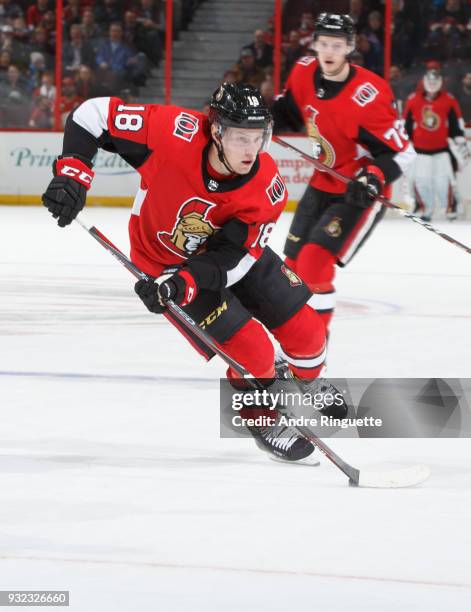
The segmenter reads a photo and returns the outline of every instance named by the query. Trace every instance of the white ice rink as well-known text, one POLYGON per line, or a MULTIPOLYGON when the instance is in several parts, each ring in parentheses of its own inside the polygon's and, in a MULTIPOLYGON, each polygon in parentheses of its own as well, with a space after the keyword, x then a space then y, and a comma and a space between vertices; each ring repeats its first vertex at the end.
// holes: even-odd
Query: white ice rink
MULTIPOLYGON (((206 365, 163 319, 148 313, 133 292, 133 278, 77 225, 60 231, 43 208, 0 208, 0 590, 70 590, 71 609, 83 612, 187 612, 356 611, 360 612, 465 611, 471 610, 471 443, 467 440, 334 440, 331 445, 350 462, 361 467, 398 466, 419 462, 431 466, 432 477, 420 487, 402 490, 349 489, 342 474, 322 458, 320 467, 284 465, 269 461, 250 440, 219 439, 218 380, 226 368, 216 361, 206 365)), ((339 307, 332 336, 328 373, 330 377, 465 377, 470 375, 471 305, 471 257, 409 221, 402 219, 384 221, 358 258, 338 276, 339 307)), ((90 208, 82 215, 122 248, 127 249, 127 210, 90 208)), ((464 243, 471 243, 471 223, 437 224, 464 243)), ((274 236, 273 245, 279 250, 291 216, 285 215, 274 236)))

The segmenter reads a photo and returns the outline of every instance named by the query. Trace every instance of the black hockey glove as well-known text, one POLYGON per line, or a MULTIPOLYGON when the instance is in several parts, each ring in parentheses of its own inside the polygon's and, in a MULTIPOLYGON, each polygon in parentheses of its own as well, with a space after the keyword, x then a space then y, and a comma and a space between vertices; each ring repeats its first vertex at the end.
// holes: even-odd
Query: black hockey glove
POLYGON ((378 167, 370 165, 362 169, 358 175, 348 183, 345 198, 346 203, 350 205, 365 209, 373 204, 377 196, 381 194, 384 184, 384 176, 382 172, 378 167))
POLYGON ((42 198, 43 203, 55 219, 58 219, 58 226, 63 227, 69 225, 83 208, 85 204, 87 191, 90 187, 94 174, 90 167, 81 159, 74 157, 60 157, 54 163, 53 170, 54 176, 42 198))
POLYGON ((135 285, 135 291, 150 312, 157 314, 162 314, 166 309, 166 301, 173 300, 177 305, 185 306, 192 302, 196 296, 198 292, 194 278, 187 270, 182 270, 177 273, 171 274, 166 273, 157 278, 151 278, 148 280, 139 280, 135 285))

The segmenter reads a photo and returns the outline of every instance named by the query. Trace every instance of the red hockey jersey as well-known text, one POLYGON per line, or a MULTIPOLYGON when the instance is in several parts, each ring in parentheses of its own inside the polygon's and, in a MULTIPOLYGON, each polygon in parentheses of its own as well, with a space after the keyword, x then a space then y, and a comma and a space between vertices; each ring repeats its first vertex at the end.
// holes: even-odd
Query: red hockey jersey
MULTIPOLYGON (((414 158, 414 152, 397 114, 392 93, 388 85, 381 77, 359 66, 351 65, 350 74, 344 84, 323 80, 317 59, 303 56, 295 65, 288 78, 283 96, 275 104, 275 127, 278 116, 299 117, 305 125, 307 133, 312 141, 314 156, 328 166, 352 179, 361 167, 372 161, 367 158, 373 158, 376 165, 381 168, 388 184, 397 178, 414 158)), ((324 172, 315 170, 310 185, 326 192, 343 193, 347 186, 324 172)), ((288 121, 294 128, 293 121, 288 121)))
POLYGON ((422 89, 408 97, 404 112, 404 117, 407 130, 411 136, 417 152, 424 153, 434 153, 448 150, 448 138, 454 138, 458 136, 464 136, 462 114, 458 103, 454 96, 445 91, 441 91, 434 99, 428 99, 422 89))
POLYGON ((97 145, 117 152, 141 174, 141 185, 135 198, 129 226, 131 246, 131 258, 141 269, 152 275, 159 275, 163 267, 182 263, 190 257, 204 251, 206 241, 217 234, 220 228, 232 219, 238 219, 245 231, 240 257, 227 272, 227 287, 240 280, 260 256, 274 226, 286 203, 287 192, 274 161, 268 153, 260 153, 249 174, 218 182, 209 175, 207 159, 210 145, 210 132, 208 120, 204 114, 174 106, 127 104, 116 98, 95 98, 84 103, 73 113, 66 129, 64 141, 64 154, 78 153, 90 157, 97 145))

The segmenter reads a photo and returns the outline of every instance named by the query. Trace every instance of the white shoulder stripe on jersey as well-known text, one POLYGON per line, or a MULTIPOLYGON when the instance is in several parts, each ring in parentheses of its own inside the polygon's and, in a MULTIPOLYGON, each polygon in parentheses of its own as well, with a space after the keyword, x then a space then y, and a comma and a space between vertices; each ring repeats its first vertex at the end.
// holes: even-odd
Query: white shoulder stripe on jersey
POLYGON ((140 215, 140 211, 143 203, 147 194, 147 188, 146 190, 139 188, 135 196, 132 208, 131 214, 138 216, 140 215))
POLYGON ((110 97, 91 98, 90 99, 81 104, 72 114, 73 121, 90 133, 96 138, 100 137, 104 131, 108 130, 108 118, 110 97))
POLYGON ((410 143, 405 150, 398 153, 394 156, 394 161, 398 164, 404 174, 414 161, 416 157, 416 153, 412 143, 410 143))
POLYGON ((248 252, 239 262, 237 266, 231 270, 227 271, 227 280, 226 287, 230 286, 241 280, 254 264, 257 260, 251 255, 248 252))

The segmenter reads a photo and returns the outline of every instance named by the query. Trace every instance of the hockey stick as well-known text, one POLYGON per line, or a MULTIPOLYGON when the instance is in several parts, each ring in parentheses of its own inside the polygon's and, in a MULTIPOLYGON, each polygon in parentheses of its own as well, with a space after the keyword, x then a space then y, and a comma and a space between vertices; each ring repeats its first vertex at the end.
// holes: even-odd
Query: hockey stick
MULTIPOLYGON (((388 208, 396 210, 402 216, 411 220, 437 235, 452 244, 470 254, 471 254, 471 248, 448 235, 442 232, 432 225, 411 213, 406 211, 383 196, 380 195, 375 198, 388 208)), ((347 183, 351 180, 345 176, 316 159, 312 156, 307 154, 279 137, 273 136, 273 141, 284 147, 292 150, 319 170, 323 171, 340 181, 347 183)))
MULTIPOLYGON (((311 442, 334 464, 349 478, 349 484, 355 486, 382 488, 396 488, 416 485, 424 481, 430 473, 427 467, 419 466, 388 472, 373 472, 357 469, 346 462, 321 439, 316 436, 307 428, 303 426, 296 426, 300 433, 311 442)), ((196 322, 176 304, 171 299, 167 303, 168 309, 182 324, 185 328, 193 333, 228 365, 236 371, 255 389, 263 391, 265 387, 255 378, 250 378, 250 373, 241 365, 224 352, 204 330, 198 326, 196 322)), ((107 250, 128 270, 138 279, 149 280, 149 276, 143 272, 134 264, 105 236, 95 226, 89 227, 77 217, 75 221, 107 250)), ((296 417, 291 414, 287 416, 296 417)))

